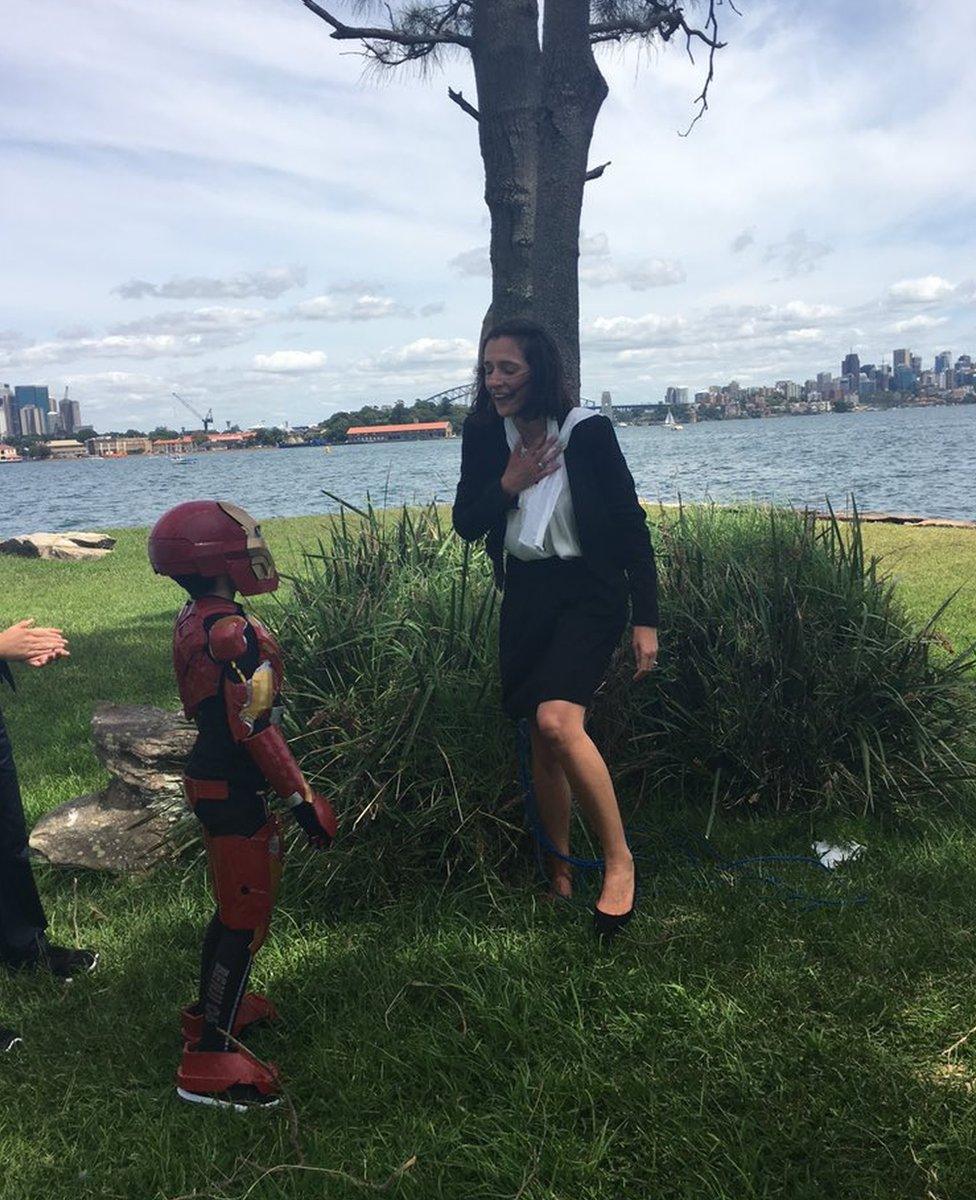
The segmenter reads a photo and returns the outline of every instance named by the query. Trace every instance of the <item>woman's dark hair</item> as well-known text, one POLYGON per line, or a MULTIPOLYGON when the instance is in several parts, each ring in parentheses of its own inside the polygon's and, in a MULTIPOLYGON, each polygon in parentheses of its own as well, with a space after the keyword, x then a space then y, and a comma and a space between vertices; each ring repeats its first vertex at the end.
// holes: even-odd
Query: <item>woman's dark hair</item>
POLYGON ((543 327, 529 320, 513 319, 494 325, 483 338, 477 369, 476 392, 471 414, 478 420, 487 422, 498 418, 486 386, 484 371, 484 351, 487 343, 501 337, 510 337, 517 342, 530 369, 531 395, 521 414, 530 420, 540 417, 554 417, 559 424, 574 405, 567 388, 560 354, 553 338, 543 327))

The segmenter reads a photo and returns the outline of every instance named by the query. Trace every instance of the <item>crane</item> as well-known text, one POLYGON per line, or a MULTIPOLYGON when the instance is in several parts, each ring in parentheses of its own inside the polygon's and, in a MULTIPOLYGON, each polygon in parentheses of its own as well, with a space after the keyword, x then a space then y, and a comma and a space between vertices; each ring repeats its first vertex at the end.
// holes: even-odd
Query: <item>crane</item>
POLYGON ((206 415, 202 414, 180 395, 174 391, 170 394, 176 399, 195 416, 202 422, 204 433, 208 433, 210 425, 215 421, 210 407, 206 415))

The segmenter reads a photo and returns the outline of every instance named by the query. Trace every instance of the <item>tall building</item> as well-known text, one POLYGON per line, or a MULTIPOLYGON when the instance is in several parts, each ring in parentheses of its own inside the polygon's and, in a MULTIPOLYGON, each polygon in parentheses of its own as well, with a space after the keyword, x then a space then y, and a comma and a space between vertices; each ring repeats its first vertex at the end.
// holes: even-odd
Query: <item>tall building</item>
POLYGON ((20 426, 23 436, 46 436, 46 431, 44 417, 44 411, 35 405, 27 405, 19 409, 20 426))
POLYGON ((952 366, 952 360, 950 351, 946 350, 935 355, 934 370, 936 373, 947 372, 952 366))
POLYGON ((604 391, 601 396, 601 406, 600 410, 602 415, 606 417, 614 424, 614 418, 612 397, 610 391, 604 391))
POLYGON ((851 377, 856 387, 860 371, 860 362, 859 357, 855 352, 851 351, 843 360, 841 366, 841 375, 851 377))
POLYGON ((15 436, 19 431, 19 421, 15 421, 15 412, 14 393, 8 384, 1 384, 0 389, 0 419, 2 419, 2 436, 15 436))
POLYGON ((822 391, 829 390, 832 385, 833 379, 831 372, 820 372, 817 376, 817 387, 822 391))
POLYGON ((82 427, 79 402, 65 398, 60 401, 60 422, 62 431, 67 434, 72 434, 82 427))
POLYGON ((912 370, 916 375, 920 375, 922 370, 922 359, 920 355, 913 355, 910 356, 910 365, 912 370))
POLYGON ((893 367, 896 368, 900 366, 906 367, 910 367, 910 351, 906 348, 895 349, 893 353, 893 367))
POLYGON ((15 400, 19 408, 30 406, 38 407, 42 412, 48 411, 50 404, 49 390, 47 386, 33 385, 15 385, 15 400))
POLYGON ((687 405, 689 402, 689 388, 669 386, 666 391, 665 403, 668 405, 687 405))
POLYGON ((914 391, 917 383, 916 375, 913 369, 909 365, 901 364, 894 367, 893 378, 893 386, 895 391, 914 391))

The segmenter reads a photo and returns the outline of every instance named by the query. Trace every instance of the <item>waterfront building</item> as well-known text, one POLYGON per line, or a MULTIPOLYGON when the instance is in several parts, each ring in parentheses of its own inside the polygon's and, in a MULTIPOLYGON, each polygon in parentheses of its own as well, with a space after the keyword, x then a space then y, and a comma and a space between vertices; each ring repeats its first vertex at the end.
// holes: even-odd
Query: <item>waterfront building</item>
POLYGON ((910 356, 910 365, 913 372, 918 376, 922 370, 922 359, 920 355, 913 355, 910 356))
POLYGON ((9 461, 20 461, 20 457, 14 447, 0 442, 0 462, 9 461))
POLYGON ((67 459, 86 458, 88 453, 84 444, 73 439, 61 439, 42 443, 48 447, 52 459, 67 459))
POLYGON ((950 351, 946 350, 935 355, 934 366, 934 370, 937 374, 946 372, 952 367, 952 360, 950 351))
POLYGON ((122 457, 130 455, 149 454, 154 446, 147 437, 131 437, 104 435, 87 439, 85 445, 87 454, 97 457, 122 457))
POLYGON ((665 402, 668 406, 675 405, 679 405, 683 406, 689 404, 689 388, 669 386, 666 391, 665 402))
POLYGON ((852 351, 843 358, 841 366, 841 375, 851 377, 856 382, 860 374, 860 361, 857 353, 852 351))
POLYGON ((60 418, 59 413, 55 410, 49 410, 44 415, 45 433, 49 436, 56 435, 60 430, 60 418))
POLYGON ((447 421, 430 422, 352 427, 347 430, 347 441, 351 443, 364 443, 386 441, 425 440, 454 437, 452 425, 447 421))
POLYGON ((894 349, 893 356, 893 368, 904 367, 910 367, 910 351, 906 348, 894 349))
POLYGON ((787 380, 782 380, 775 383, 776 391, 780 392, 788 402, 799 400, 799 386, 795 381, 787 380))
POLYGON ((600 407, 601 414, 609 419, 614 424, 614 415, 612 397, 610 391, 602 391, 600 407))

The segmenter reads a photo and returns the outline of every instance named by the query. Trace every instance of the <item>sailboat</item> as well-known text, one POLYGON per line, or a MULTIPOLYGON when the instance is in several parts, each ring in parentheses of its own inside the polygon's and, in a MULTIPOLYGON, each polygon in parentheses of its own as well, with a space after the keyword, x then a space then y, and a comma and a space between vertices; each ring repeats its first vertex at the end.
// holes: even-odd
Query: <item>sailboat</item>
POLYGON ((684 426, 676 422, 672 410, 668 408, 664 423, 664 427, 672 431, 681 431, 684 426))

